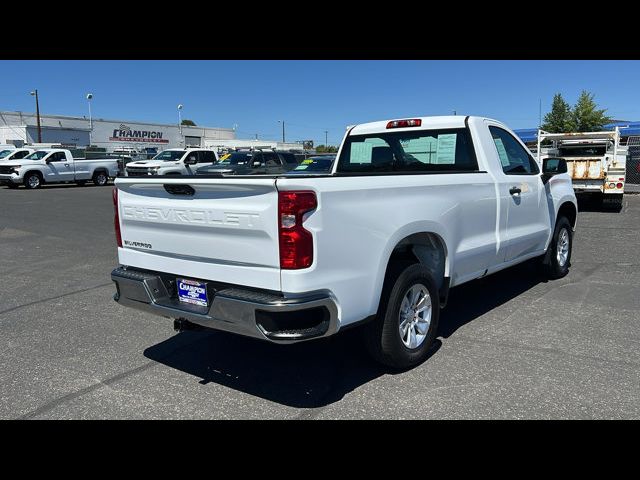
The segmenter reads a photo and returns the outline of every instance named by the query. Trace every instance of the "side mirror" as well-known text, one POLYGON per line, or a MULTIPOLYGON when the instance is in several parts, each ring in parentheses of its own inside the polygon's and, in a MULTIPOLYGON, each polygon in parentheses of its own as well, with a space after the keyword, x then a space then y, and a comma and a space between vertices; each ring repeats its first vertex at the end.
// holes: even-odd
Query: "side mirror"
POLYGON ((197 164, 197 160, 196 156, 190 156, 185 159, 184 163, 188 165, 192 165, 197 164))
POLYGON ((562 173, 567 173, 568 170, 566 160, 561 158, 550 157, 543 160, 542 175, 542 179, 545 184, 552 176, 562 173))

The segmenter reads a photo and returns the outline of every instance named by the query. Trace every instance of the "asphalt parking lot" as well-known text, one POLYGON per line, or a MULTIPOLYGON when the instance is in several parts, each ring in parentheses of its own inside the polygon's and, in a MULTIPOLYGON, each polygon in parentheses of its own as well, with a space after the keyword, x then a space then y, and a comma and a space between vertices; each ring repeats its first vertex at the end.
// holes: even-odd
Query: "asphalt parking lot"
POLYGON ((640 195, 627 195, 621 213, 600 211, 581 204, 570 275, 555 282, 543 282, 531 265, 523 265, 452 290, 449 306, 443 311, 438 340, 429 359, 415 369, 400 373, 386 371, 370 362, 355 330, 325 340, 283 347, 219 332, 173 332, 172 321, 123 308, 112 300, 114 289, 109 273, 117 263, 110 187, 59 185, 32 191, 0 188, 0 252, 3 279, 0 289, 0 417, 8 419, 143 419, 160 418, 227 419, 445 418, 479 419, 640 418, 640 275, 638 249, 640 230, 640 195))

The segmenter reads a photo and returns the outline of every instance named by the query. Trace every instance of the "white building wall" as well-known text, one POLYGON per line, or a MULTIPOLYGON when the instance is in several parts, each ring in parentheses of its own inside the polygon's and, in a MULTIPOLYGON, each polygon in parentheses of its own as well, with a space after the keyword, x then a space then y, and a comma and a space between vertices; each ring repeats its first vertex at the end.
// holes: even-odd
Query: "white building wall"
MULTIPOLYGON (((184 146, 184 136, 201 137, 200 146, 205 146, 207 141, 235 139, 235 131, 231 129, 204 127, 193 127, 141 122, 133 122, 125 120, 106 120, 98 118, 92 119, 91 144, 111 151, 118 148, 127 147, 141 148, 148 147, 155 147, 159 150, 184 146)), ((25 142, 38 140, 29 138, 24 125, 28 126, 30 131, 38 125, 35 113, 13 112, 0 112, 0 134, 7 139, 13 139, 24 138, 25 142), (14 137, 21 131, 23 137, 14 137)), ((70 136, 84 140, 89 129, 89 118, 48 115, 41 115, 41 127, 56 127, 61 132, 65 131, 65 139, 70 136), (75 129, 79 132, 74 136, 69 133, 75 129)))

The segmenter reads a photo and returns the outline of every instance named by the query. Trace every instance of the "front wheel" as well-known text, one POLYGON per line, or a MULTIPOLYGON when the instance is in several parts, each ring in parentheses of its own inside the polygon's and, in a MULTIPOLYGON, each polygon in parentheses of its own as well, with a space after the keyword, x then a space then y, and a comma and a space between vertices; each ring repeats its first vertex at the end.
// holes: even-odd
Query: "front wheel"
POLYGON ((572 228, 569 220, 565 217, 560 217, 557 222, 549 247, 549 251, 546 258, 546 262, 543 264, 545 273, 549 278, 554 279, 561 278, 568 274, 572 250, 572 228))
POLYGON ((31 189, 36 189, 41 187, 42 183, 42 179, 39 173, 31 172, 24 177, 24 184, 26 188, 31 189))
POLYGON ((107 174, 101 171, 102 172, 96 172, 93 177, 93 183, 98 186, 103 186, 107 185, 108 181, 108 177, 107 174))
POLYGON ((367 347, 374 359, 385 365, 396 368, 408 368, 416 365, 426 359, 437 332, 440 309, 438 290, 430 271, 420 264, 412 264, 403 268, 399 275, 394 275, 387 279, 376 318, 368 325, 365 332, 367 347))

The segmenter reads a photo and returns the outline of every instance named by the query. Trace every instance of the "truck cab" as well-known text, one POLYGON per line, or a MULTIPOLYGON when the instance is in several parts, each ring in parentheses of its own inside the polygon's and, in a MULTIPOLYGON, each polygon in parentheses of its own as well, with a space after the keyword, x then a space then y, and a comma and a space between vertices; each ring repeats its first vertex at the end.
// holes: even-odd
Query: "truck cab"
POLYGON ((218 160, 218 156, 213 150, 200 148, 174 148, 162 151, 150 160, 146 160, 131 162, 126 165, 126 176, 151 176, 174 175, 193 175, 199 167, 214 165, 218 160))
POLYGON ((289 152, 283 152, 273 149, 250 149, 246 150, 240 150, 232 152, 216 164, 203 166, 197 169, 197 175, 243 175, 266 174, 281 174, 292 170, 299 165, 294 154, 289 152))
POLYGON ((29 148, 12 148, 14 149, 2 148, 0 146, 0 162, 15 160, 21 159, 33 153, 36 150, 29 148))

